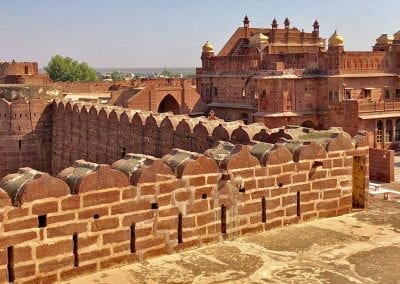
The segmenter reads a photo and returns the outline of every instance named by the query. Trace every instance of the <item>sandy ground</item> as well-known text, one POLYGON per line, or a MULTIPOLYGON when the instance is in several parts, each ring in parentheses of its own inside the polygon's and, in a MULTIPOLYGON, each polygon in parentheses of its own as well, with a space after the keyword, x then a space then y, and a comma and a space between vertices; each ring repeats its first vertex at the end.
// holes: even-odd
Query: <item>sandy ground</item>
POLYGON ((339 217, 317 220, 297 225, 290 226, 205 247, 150 259, 142 263, 136 263, 96 273, 69 281, 68 283, 211 283, 219 282, 240 283, 400 283, 400 203, 392 201, 383 201, 381 197, 376 197, 367 210, 339 217))

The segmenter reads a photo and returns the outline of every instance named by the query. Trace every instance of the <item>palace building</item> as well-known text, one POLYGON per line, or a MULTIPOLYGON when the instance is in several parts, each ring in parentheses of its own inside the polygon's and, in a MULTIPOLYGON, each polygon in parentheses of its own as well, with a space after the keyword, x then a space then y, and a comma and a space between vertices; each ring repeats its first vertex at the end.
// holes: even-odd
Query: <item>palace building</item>
POLYGON ((196 70, 197 80, 197 90, 209 109, 213 109, 218 117, 230 121, 239 119, 247 123, 260 122, 271 128, 289 124, 301 125, 318 129, 326 129, 336 126, 341 127, 347 132, 354 135, 360 130, 367 130, 371 148, 396 147, 400 140, 400 31, 393 35, 383 34, 377 38, 371 51, 345 51, 345 38, 335 30, 326 45, 326 39, 320 37, 320 23, 315 19, 312 32, 306 32, 290 25, 289 19, 285 19, 283 27, 279 27, 276 18, 272 22, 271 27, 252 28, 248 16, 243 19, 243 26, 238 28, 217 54, 211 43, 207 41, 202 48, 202 66, 196 70))

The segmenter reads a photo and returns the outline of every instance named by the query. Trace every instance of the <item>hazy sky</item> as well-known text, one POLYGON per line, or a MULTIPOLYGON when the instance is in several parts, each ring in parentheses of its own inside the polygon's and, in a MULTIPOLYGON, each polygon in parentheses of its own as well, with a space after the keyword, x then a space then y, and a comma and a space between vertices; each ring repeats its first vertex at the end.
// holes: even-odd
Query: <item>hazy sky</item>
POLYGON ((275 16, 281 27, 285 16, 289 17, 292 25, 309 32, 316 17, 319 21, 321 37, 328 38, 336 29, 345 37, 345 50, 369 50, 381 33, 393 33, 400 30, 399 12, 400 8, 399 0, 273 0, 136 0, 0 0, 0 61, 38 61, 41 66, 45 65, 53 54, 58 54, 84 60, 94 67, 192 67, 200 65, 201 46, 208 39, 218 51, 239 25, 241 27, 244 15, 248 14, 253 27, 269 27, 275 16))

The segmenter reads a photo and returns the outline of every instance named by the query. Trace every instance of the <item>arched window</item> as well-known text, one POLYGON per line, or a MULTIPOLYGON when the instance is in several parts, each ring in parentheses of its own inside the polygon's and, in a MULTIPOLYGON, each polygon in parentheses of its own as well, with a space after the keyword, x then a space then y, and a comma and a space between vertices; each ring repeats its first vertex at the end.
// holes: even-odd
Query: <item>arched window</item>
POLYGON ((392 135, 393 131, 392 133, 393 127, 392 122, 389 118, 386 122, 385 138, 385 142, 392 142, 393 134, 392 135))
POLYGON ((383 141, 383 124, 381 120, 379 120, 378 122, 377 120, 377 125, 376 138, 376 142, 378 143, 382 143, 383 141))

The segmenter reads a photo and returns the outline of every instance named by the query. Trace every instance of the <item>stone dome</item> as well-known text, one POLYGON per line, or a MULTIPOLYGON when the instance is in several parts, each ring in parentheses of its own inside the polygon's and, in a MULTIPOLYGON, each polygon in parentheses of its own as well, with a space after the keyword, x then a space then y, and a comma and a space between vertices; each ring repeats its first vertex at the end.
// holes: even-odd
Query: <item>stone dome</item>
POLYGON ((394 37, 390 35, 386 34, 383 34, 376 39, 376 44, 381 45, 385 45, 392 44, 394 39, 394 37))
POLYGON ((214 48, 209 41, 205 41, 207 42, 203 45, 202 50, 203 53, 209 53, 214 52, 214 48))
POLYGON ((328 43, 329 45, 334 46, 344 46, 344 38, 335 30, 334 34, 329 38, 328 43))

